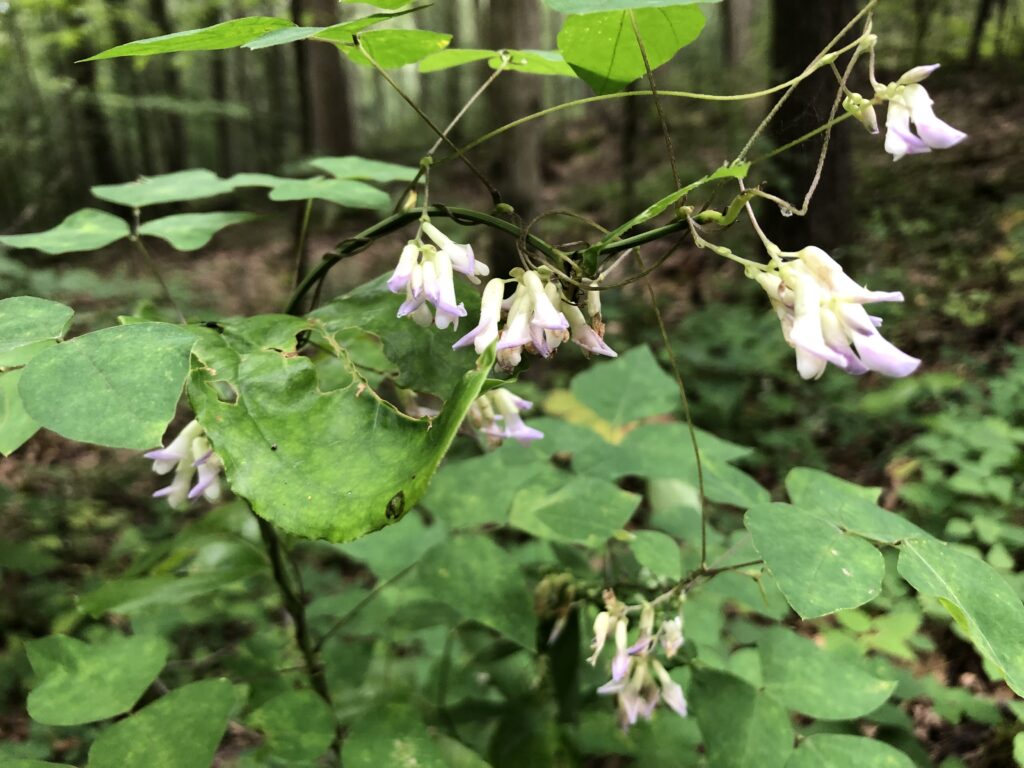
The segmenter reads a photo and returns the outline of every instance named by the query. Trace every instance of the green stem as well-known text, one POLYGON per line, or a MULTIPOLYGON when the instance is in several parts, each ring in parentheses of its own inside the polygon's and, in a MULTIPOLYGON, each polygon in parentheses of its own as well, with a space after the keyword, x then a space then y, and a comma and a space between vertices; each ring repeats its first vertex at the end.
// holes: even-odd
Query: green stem
MULTIPOLYGON (((420 219, 424 211, 433 218, 450 218, 460 223, 483 225, 518 238, 523 234, 520 227, 497 217, 470 209, 436 205, 428 208, 414 208, 394 214, 372 226, 354 237, 341 242, 333 250, 326 254, 318 265, 308 273, 292 294, 284 310, 287 314, 295 314, 307 292, 338 262, 362 251, 376 240, 420 219)), ((529 245, 555 261, 565 255, 534 234, 528 234, 525 239, 529 245)))
POLYGON ((297 241, 294 265, 295 265, 293 285, 298 285, 301 281, 303 276, 305 257, 306 244, 308 232, 314 200, 311 198, 305 202, 300 229, 297 241))
POLYGON ((164 296, 177 316, 180 324, 187 324, 187 319, 175 299, 159 268, 146 247, 138 231, 139 225, 139 211, 135 208, 132 233, 129 239, 132 241, 147 267, 152 273, 156 279, 164 296))
POLYGON ((631 8, 628 12, 636 41, 640 51, 651 92, 659 118, 665 144, 666 144, 667 154, 676 189, 680 189, 682 185, 678 170, 672 141, 668 123, 658 92, 652 69, 634 12, 631 8))

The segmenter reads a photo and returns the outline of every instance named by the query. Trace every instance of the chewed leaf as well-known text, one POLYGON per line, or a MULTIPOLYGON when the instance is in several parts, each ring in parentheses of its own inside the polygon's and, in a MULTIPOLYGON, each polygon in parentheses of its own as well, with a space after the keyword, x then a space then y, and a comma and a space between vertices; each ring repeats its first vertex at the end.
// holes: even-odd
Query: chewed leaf
POLYGON ((231 490, 249 501, 256 512, 288 532, 309 538, 348 541, 397 521, 420 499, 493 364, 493 352, 481 358, 476 369, 465 374, 435 420, 409 418, 384 401, 356 375, 341 389, 322 390, 315 363, 282 343, 300 329, 304 321, 282 316, 235 322, 224 335, 197 343, 188 391, 195 413, 223 462, 231 490), (220 396, 224 384, 234 393, 232 399, 220 396))

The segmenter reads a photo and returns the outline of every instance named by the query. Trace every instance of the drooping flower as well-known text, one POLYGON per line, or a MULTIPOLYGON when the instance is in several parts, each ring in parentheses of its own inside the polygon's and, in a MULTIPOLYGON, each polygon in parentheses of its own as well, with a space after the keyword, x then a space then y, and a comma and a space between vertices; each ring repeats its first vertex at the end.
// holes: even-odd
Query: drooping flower
POLYGON ((602 337, 587 321, 580 309, 576 306, 567 302, 562 302, 562 311, 569 321, 571 340, 588 354, 596 354, 616 358, 618 354, 606 343, 602 337))
POLYGON ((879 125, 877 115, 873 105, 870 101, 859 94, 855 93, 851 93, 844 100, 842 105, 845 111, 849 113, 853 116, 873 135, 879 134, 879 125))
POLYGON ((490 271, 487 265, 476 260, 471 244, 457 244, 430 222, 423 222, 423 232, 450 261, 454 270, 468 277, 475 284, 480 283, 479 276, 487 276, 490 271))
POLYGON ((170 485, 155 492, 153 496, 157 498, 166 497, 171 507, 177 509, 187 506, 187 502, 202 496, 211 501, 219 500, 221 494, 220 475, 223 465, 220 459, 213 451, 200 424, 195 419, 187 424, 168 446, 145 453, 144 457, 153 460, 153 469, 157 474, 164 475, 174 470, 175 474, 170 485), (198 479, 194 487, 191 482, 198 472, 198 479))
POLYGON ((885 149, 896 161, 909 154, 927 153, 934 149, 946 149, 957 145, 967 137, 965 133, 951 126, 936 116, 933 107, 934 102, 921 82, 940 66, 936 64, 916 67, 906 72, 894 83, 879 87, 878 93, 888 104, 886 127, 885 149))
POLYGON ((666 658, 671 659, 676 655, 685 642, 682 631, 683 625, 683 619, 681 615, 678 615, 672 619, 663 622, 660 631, 660 640, 661 646, 666 658))
POLYGON ((482 295, 480 320, 477 326, 453 344, 452 348, 457 349, 472 343, 477 353, 481 354, 498 338, 503 298, 504 280, 496 278, 489 281, 485 287, 482 295))
POLYGON ((555 306, 561 304, 556 283, 547 276, 533 270, 514 269, 511 274, 517 285, 515 292, 504 304, 508 310, 504 327, 499 336, 497 365, 506 370, 512 370, 520 363, 523 349, 549 358, 561 343, 569 338, 569 320, 555 306))
POLYGON ((686 717, 688 713, 686 700, 681 686, 671 678, 666 669, 656 660, 652 660, 652 667, 660 687, 662 700, 681 717, 686 717))
POLYGON ((410 316, 418 324, 425 327, 433 322, 441 330, 451 325, 457 327, 458 319, 466 315, 465 307, 456 299, 452 264, 448 254, 429 245, 420 245, 411 240, 403 250, 397 267, 387 283, 389 290, 395 293, 405 292, 406 296, 397 313, 398 317, 410 316), (432 317, 428 303, 434 306, 435 312, 432 317))
POLYGON ((543 433, 526 425, 521 416, 521 412, 532 408, 532 403, 516 396, 505 388, 499 388, 490 391, 476 399, 471 406, 467 417, 471 424, 483 434, 496 439, 514 439, 524 444, 544 437, 543 433))
POLYGON ((781 253, 769 271, 748 269, 748 275, 757 281, 766 292, 780 320, 784 337, 796 352, 798 371, 803 379, 818 379, 830 363, 852 374, 859 375, 871 370, 893 377, 903 377, 915 372, 921 361, 904 353, 885 339, 863 305, 876 302, 902 302, 903 293, 871 291, 861 286, 845 274, 841 266, 820 248, 811 246, 794 253, 781 253))

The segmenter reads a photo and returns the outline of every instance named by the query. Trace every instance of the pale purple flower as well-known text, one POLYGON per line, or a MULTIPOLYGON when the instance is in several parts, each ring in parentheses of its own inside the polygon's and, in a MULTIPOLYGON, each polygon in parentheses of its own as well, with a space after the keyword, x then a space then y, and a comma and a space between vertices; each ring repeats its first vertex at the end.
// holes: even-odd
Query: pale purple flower
POLYGON ((618 355, 604 340, 595 329, 588 324, 582 312, 578 307, 567 302, 562 302, 562 311, 568 320, 570 325, 571 340, 588 354, 596 354, 614 358, 618 355))
POLYGON ((881 94, 889 101, 886 123, 885 149, 896 161, 909 154, 927 153, 934 149, 946 149, 957 145, 967 137, 965 133, 951 126, 936 116, 933 107, 934 102, 921 82, 937 69, 939 64, 914 67, 903 75, 897 82, 882 89, 881 94))
POLYGON ((920 366, 920 360, 905 354, 885 339, 878 330, 879 323, 868 314, 863 305, 868 303, 904 301, 902 293, 871 291, 861 286, 846 275, 841 266, 820 248, 810 246, 798 252, 779 254, 784 261, 772 271, 755 270, 748 272, 764 289, 779 317, 785 340, 795 349, 799 374, 805 379, 819 379, 829 363, 854 375, 872 370, 888 376, 903 377, 913 373, 920 366))
MULTIPOLYGON (((522 273, 521 281, 530 296, 532 307, 531 325, 544 329, 556 331, 569 329, 569 324, 566 318, 555 306, 537 272, 533 270, 528 270, 522 273)), ((557 296, 557 287, 554 288, 557 296)))
POLYGON ((660 631, 660 643, 666 658, 672 659, 678 652, 685 642, 683 634, 683 621, 682 616, 678 615, 672 619, 663 622, 660 631))
POLYGON ((521 416, 521 412, 532 408, 532 403, 516 396, 507 390, 499 387, 477 398, 471 406, 467 417, 471 424, 484 435, 500 440, 505 439, 515 439, 524 444, 544 437, 543 433, 526 425, 521 416))
POLYGON ((688 711, 686 700, 681 686, 673 680, 663 666, 656 659, 652 665, 660 687, 662 701, 681 717, 687 717, 688 711))
POLYGON ((418 264, 420 249, 414 241, 410 241, 403 249, 400 255, 399 261, 394 272, 387 282, 388 289, 393 293, 401 293, 409 283, 418 264))
POLYGON ((482 293, 480 319, 477 326, 453 344, 452 348, 457 349, 472 343, 477 353, 481 354, 498 338, 505 280, 497 279, 489 280, 482 293))
POLYGON ((628 642, 628 624, 624 617, 615 626, 615 639, 616 651, 611 664, 612 683, 624 681, 629 670, 631 658, 628 642))
POLYGON ((466 276, 474 283, 480 283, 478 276, 487 276, 490 270, 487 265, 476 260, 471 245, 455 243, 428 220, 422 224, 423 231, 427 236, 450 261, 454 270, 466 276))
POLYGON ((177 509, 186 507, 188 502, 202 496, 211 501, 219 500, 221 493, 219 477, 224 464, 213 451, 200 424, 193 419, 167 447, 147 452, 144 456, 154 461, 154 472, 163 475, 174 469, 175 473, 171 483, 153 494, 154 498, 167 498, 171 507, 177 509), (198 479, 194 487, 191 482, 198 472, 198 479))

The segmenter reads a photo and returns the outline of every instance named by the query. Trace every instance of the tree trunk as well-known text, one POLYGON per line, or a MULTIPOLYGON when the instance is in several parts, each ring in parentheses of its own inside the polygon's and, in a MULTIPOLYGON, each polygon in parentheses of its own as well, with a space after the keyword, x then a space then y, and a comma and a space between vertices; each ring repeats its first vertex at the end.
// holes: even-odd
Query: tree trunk
POLYGON ((723 59, 726 66, 730 68, 735 68, 742 65, 752 50, 754 39, 754 25, 756 6, 755 0, 726 0, 722 5, 722 35, 723 59))
MULTIPOLYGON (((812 243, 827 249, 849 241, 852 235, 852 191, 853 173, 849 129, 858 125, 841 124, 832 134, 829 152, 808 216, 784 218, 773 207, 763 206, 766 228, 784 249, 799 248, 812 243)), ((797 76, 856 12, 854 0, 809 3, 804 0, 773 0, 772 45, 772 61, 775 78, 785 80, 797 76)), ((769 133, 778 144, 786 143, 818 127, 826 121, 836 95, 836 83, 833 73, 826 68, 807 79, 795 90, 771 123, 769 133)), ((775 185, 776 191, 784 191, 798 206, 814 176, 822 141, 815 138, 781 155, 775 163, 784 176, 785 184, 775 185)))
MULTIPOLYGON (((167 119, 167 127, 168 139, 166 149, 167 167, 172 171, 184 169, 187 164, 187 145, 185 121, 181 115, 171 112, 167 119)), ((182 99, 182 88, 179 74, 171 58, 158 63, 162 66, 164 95, 177 102, 182 99)), ((149 0, 149 12, 161 35, 171 34, 175 31, 168 15, 165 0, 149 0)))
MULTIPOLYGON (((534 121, 503 134, 493 142, 493 152, 489 176, 504 198, 524 222, 529 221, 541 208, 537 201, 542 193, 542 152, 543 134, 541 121, 534 121)), ((491 0, 489 11, 484 18, 488 47, 496 49, 540 49, 541 12, 539 0, 491 0)), ((506 72, 493 83, 487 94, 488 111, 495 125, 503 125, 541 108, 542 78, 506 72)), ((519 263, 515 243, 508 239, 503 239, 496 244, 494 261, 500 275, 519 263)))
POLYGON ((971 67, 975 67, 978 63, 980 59, 980 51, 986 25, 996 5, 995 0, 979 0, 970 42, 968 52, 968 62, 971 67))
MULTIPOLYGON (((305 46, 306 82, 310 144, 315 152, 333 155, 344 155, 352 152, 355 145, 352 99, 348 80, 342 66, 341 55, 335 46, 324 43, 311 42, 298 44, 305 46)), ((293 4, 293 12, 298 5, 303 23, 319 26, 328 26, 339 22, 337 2, 333 0, 296 0, 293 4)))

